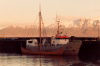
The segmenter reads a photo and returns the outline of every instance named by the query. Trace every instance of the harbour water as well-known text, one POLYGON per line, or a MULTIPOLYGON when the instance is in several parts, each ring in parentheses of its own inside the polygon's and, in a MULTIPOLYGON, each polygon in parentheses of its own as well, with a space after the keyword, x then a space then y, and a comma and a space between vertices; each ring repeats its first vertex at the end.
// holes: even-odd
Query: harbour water
POLYGON ((100 60, 85 61, 79 60, 81 59, 77 56, 35 56, 37 55, 33 56, 23 55, 7 54, 0 54, 0 66, 100 66, 100 60))

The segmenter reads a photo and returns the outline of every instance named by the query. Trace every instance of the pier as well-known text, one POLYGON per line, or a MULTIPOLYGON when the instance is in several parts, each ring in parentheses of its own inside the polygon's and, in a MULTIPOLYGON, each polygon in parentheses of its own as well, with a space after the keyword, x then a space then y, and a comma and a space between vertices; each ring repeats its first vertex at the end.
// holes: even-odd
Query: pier
MULTIPOLYGON (((26 40, 30 39, 34 38, 32 39, 37 39, 39 42, 39 37, 9 37, 7 38, 0 38, 0 53, 8 53, 21 54, 21 46, 27 47, 26 46, 26 40)), ((88 56, 92 54, 94 57, 95 52, 97 54, 95 55, 100 55, 100 54, 98 54, 97 50, 100 50, 100 41, 98 41, 98 38, 94 37, 75 37, 73 36, 69 38, 70 41, 77 40, 83 41, 82 42, 82 44, 80 48, 79 49, 79 53, 78 54, 82 56, 83 54, 84 56, 88 55, 88 56)), ((49 42, 51 39, 50 37, 42 37, 43 40, 44 38, 48 39, 49 42)))

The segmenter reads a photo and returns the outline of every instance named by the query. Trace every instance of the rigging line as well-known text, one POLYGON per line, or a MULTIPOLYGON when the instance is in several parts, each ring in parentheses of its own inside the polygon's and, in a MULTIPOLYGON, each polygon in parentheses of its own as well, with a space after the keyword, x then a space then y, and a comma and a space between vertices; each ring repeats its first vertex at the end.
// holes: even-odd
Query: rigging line
POLYGON ((46 38, 47 35, 45 26, 43 20, 42 16, 41 18, 42 23, 43 27, 42 25, 43 31, 42 29, 43 33, 43 38, 45 36, 46 38))
POLYGON ((25 31, 25 33, 24 33, 27 38, 27 27, 25 25, 25 29, 24 27, 25 31))
MULTIPOLYGON (((29 31, 28 30, 26 31, 27 37, 29 37, 29 31), (28 31, 28 32, 27 33, 27 31, 28 31)), ((28 29, 28 28, 27 27, 27 29, 28 29)))

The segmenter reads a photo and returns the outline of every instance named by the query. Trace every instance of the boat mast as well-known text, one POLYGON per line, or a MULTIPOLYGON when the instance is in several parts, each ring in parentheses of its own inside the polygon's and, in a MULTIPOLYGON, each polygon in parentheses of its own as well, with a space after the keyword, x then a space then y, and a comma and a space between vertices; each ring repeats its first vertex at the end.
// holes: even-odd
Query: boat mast
POLYGON ((40 43, 41 45, 41 30, 42 32, 41 25, 42 18, 41 11, 41 4, 39 4, 39 31, 40 43))
POLYGON ((59 32, 60 26, 59 22, 60 24, 60 18, 59 20, 56 14, 56 20, 58 27, 57 34, 59 34, 60 30, 59 32))
MULTIPOLYGON (((41 2, 39 2, 39 36, 40 38, 39 49, 41 51, 41 45, 42 41, 41 34, 42 28, 41 30, 42 25, 41 27, 42 20, 41 7, 41 2)), ((41 52, 40 54, 40 66, 42 66, 41 63, 41 52)), ((41 0, 39 0, 39 1, 40 1, 41 0)))

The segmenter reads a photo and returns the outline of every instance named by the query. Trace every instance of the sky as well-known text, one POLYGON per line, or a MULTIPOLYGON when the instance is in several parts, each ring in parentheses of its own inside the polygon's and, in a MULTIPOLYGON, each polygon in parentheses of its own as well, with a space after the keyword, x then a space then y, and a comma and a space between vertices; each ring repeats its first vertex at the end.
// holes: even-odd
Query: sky
MULTIPOLYGON (((66 22, 67 18, 72 17, 85 17, 89 18, 98 17, 100 16, 100 0, 41 0, 41 9, 44 23, 47 25, 55 23, 56 18, 56 14, 60 16, 62 19, 63 17, 65 21, 62 22, 66 22)), ((34 25, 38 24, 38 18, 39 4, 39 0, 0 0, 0 28, 11 25, 21 26, 30 25, 34 25)))

